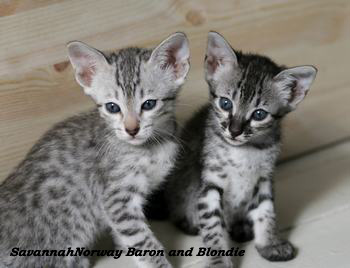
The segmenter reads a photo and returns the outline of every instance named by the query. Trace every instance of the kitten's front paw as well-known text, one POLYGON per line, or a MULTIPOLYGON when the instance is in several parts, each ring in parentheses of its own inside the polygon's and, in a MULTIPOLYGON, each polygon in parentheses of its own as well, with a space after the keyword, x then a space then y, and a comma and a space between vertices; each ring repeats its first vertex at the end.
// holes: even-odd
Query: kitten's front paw
POLYGON ((256 246, 257 249, 261 256, 266 259, 270 261, 287 261, 293 259, 296 255, 296 251, 292 244, 289 241, 285 240, 281 240, 276 243, 266 246, 262 247, 256 246))

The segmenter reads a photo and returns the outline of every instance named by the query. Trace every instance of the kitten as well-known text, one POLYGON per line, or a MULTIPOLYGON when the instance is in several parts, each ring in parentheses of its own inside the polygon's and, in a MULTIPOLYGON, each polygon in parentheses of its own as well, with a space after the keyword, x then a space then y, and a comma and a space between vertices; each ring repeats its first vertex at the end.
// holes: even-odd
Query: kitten
MULTIPOLYGON (((46 133, 30 151, 24 160, 0 186, 0 268, 31 267, 89 267, 89 260, 83 257, 10 257, 11 248, 30 249, 62 249, 91 246, 100 229, 110 228, 114 239, 125 247, 161 250, 162 246, 153 235, 146 222, 143 211, 143 205, 149 193, 156 188, 172 167, 178 146, 174 135, 176 127, 174 111, 176 96, 189 70, 189 49, 187 37, 182 33, 174 33, 153 50, 134 48, 126 48, 107 56, 83 43, 76 41, 68 44, 69 57, 75 71, 76 80, 96 103, 98 108, 60 123, 46 133)), ((134 257, 139 267, 171 267, 165 256, 155 257, 134 257)))
MULTIPOLYGON (((226 235, 230 235, 233 240, 242 242, 254 239, 256 247, 261 256, 271 261, 288 261, 296 255, 291 243, 279 237, 275 212, 272 174, 280 151, 281 121, 286 114, 296 108, 306 95, 316 75, 316 69, 311 66, 304 66, 289 68, 279 66, 267 58, 259 55, 236 53, 222 36, 214 32, 209 32, 205 62, 206 80, 209 86, 210 102, 189 120, 182 133, 181 138, 184 144, 184 151, 179 155, 176 166, 165 185, 165 198, 172 221, 187 233, 194 234, 200 233, 204 245, 217 250, 229 248, 226 235)), ((233 267, 229 257, 213 257, 209 260, 208 267, 233 267)))

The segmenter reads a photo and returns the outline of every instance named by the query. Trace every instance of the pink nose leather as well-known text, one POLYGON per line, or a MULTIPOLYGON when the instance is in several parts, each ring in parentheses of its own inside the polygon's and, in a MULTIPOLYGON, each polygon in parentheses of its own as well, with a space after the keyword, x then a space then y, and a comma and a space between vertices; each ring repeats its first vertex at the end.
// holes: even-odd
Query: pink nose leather
POLYGON ((125 129, 127 133, 131 136, 135 136, 139 131, 140 128, 138 126, 137 128, 131 129, 125 128, 127 129, 125 129))
POLYGON ((140 130, 139 123, 138 119, 134 116, 132 116, 128 115, 124 123, 125 129, 125 130, 129 135, 134 137, 139 131, 140 130))

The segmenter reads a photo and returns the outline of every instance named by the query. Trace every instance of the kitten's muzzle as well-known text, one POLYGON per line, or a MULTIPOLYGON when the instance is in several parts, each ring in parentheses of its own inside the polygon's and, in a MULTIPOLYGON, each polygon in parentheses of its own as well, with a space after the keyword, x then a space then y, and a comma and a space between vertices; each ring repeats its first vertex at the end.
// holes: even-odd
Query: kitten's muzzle
POLYGON ((126 117, 124 124, 125 130, 130 136, 134 137, 136 136, 140 129, 139 121, 136 115, 132 114, 128 114, 126 117))

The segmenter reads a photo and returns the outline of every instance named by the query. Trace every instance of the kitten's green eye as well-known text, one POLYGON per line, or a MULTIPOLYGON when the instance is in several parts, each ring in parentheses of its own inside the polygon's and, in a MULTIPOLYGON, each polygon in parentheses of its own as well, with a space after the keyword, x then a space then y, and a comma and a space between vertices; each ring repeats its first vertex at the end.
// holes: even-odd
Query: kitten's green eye
POLYGON ((105 106, 108 112, 112 113, 116 113, 120 112, 120 108, 119 105, 115 104, 117 103, 110 102, 108 103, 106 103, 105 106))
POLYGON ((252 119, 256 121, 260 121, 264 120, 268 115, 268 112, 262 109, 257 109, 259 110, 254 111, 252 115, 252 119))
POLYGON ((147 100, 142 104, 141 108, 144 110, 149 110, 153 109, 156 105, 157 100, 156 102, 156 100, 149 99, 151 100, 147 100))
POLYGON ((233 106, 232 101, 224 97, 221 97, 219 101, 219 104, 222 109, 226 111, 230 110, 230 108, 231 110, 233 106))

